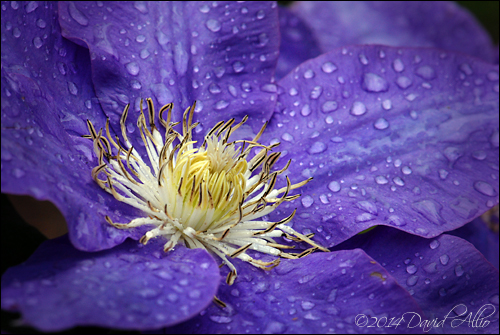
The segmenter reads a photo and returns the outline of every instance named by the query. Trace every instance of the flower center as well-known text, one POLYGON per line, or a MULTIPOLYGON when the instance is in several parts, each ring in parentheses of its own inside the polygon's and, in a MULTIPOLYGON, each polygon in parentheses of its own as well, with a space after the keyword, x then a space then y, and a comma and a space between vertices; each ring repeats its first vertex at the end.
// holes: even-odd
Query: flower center
POLYGON ((141 107, 137 123, 149 161, 147 165, 128 139, 125 123, 128 115, 129 104, 125 108, 120 121, 123 143, 115 136, 116 142, 109 132, 109 118, 106 123, 106 138, 102 129, 97 133, 91 122, 87 121, 90 134, 83 137, 92 139, 99 164, 92 171, 92 176, 99 186, 119 200, 143 211, 146 216, 135 219, 126 224, 115 223, 106 215, 106 221, 118 229, 127 229, 145 225, 153 226, 139 241, 145 245, 151 238, 162 236, 167 240, 163 250, 168 251, 181 241, 189 248, 203 248, 219 256, 230 269, 226 282, 232 285, 238 272, 228 258, 238 258, 260 268, 268 270, 278 265, 280 258, 267 262, 251 258, 245 251, 250 249, 274 256, 294 259, 302 257, 318 249, 329 251, 311 240, 312 235, 300 234, 286 224, 293 219, 296 209, 287 217, 275 223, 261 219, 274 210, 282 203, 296 199, 301 195, 288 195, 290 191, 306 184, 310 179, 292 185, 286 176, 287 186, 279 189, 274 189, 278 176, 288 169, 290 160, 282 170, 271 171, 280 156, 279 152, 270 153, 278 144, 266 146, 257 142, 265 129, 266 123, 252 141, 241 140, 229 142, 230 136, 246 121, 247 116, 238 124, 234 125, 235 120, 220 121, 209 131, 200 147, 195 148, 196 141, 192 141, 192 131, 199 123, 191 124, 196 104, 185 110, 182 122, 182 135, 173 128, 180 123, 170 123, 173 104, 167 104, 160 109, 159 120, 166 132, 163 139, 154 122, 155 114, 152 99, 147 99, 148 109, 148 123, 141 107), (308 243, 311 247, 300 253, 284 252, 295 247, 276 243, 273 239, 283 236, 295 241, 308 243), (248 159, 253 148, 258 151, 253 157, 248 159), (163 113, 167 111, 167 120, 163 119, 163 113))

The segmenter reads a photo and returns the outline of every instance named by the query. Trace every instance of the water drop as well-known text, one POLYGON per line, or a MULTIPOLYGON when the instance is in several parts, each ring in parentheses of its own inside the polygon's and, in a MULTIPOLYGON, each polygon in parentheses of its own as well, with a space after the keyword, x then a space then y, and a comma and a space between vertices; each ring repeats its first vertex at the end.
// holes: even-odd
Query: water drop
POLYGON ((338 107, 338 105, 336 101, 328 101, 324 102, 321 108, 321 111, 324 113, 329 113, 336 110, 338 107))
POLYGON ((357 101, 353 103, 353 104, 350 111, 351 114, 356 116, 360 116, 366 113, 366 106, 361 102, 357 101))
POLYGON ((219 101, 215 104, 215 108, 216 110, 220 110, 226 108, 229 104, 230 103, 224 100, 221 100, 219 101))
POLYGON ((288 142, 292 142, 294 140, 293 136, 288 133, 285 133, 280 137, 284 140, 288 142))
POLYGON ((387 81, 383 78, 373 73, 365 73, 364 78, 362 85, 363 89, 369 92, 383 92, 387 91, 389 86, 388 85, 387 81))
POLYGON ((374 125, 374 129, 375 128, 379 130, 383 130, 388 128, 389 126, 389 122, 385 119, 383 118, 379 118, 379 119, 375 121, 374 125))
POLYGON ((405 165, 402 169, 402 173, 406 175, 408 175, 412 173, 412 171, 410 167, 406 166, 405 165))
POLYGON ((312 309, 315 305, 314 303, 307 301, 302 301, 301 304, 302 309, 304 310, 308 310, 312 309))
POLYGON ((74 3, 70 2, 69 4, 68 2, 68 10, 71 17, 79 24, 83 26, 88 26, 89 22, 88 18, 78 9, 74 3))
POLYGON ((315 75, 314 71, 310 69, 309 69, 305 71, 303 75, 305 79, 310 79, 314 77, 315 75))
POLYGON ((333 62, 327 62, 323 64, 321 68, 324 73, 328 73, 328 74, 333 72, 337 70, 337 66, 332 63, 333 62))
POLYGON ((404 186, 405 185, 404 180, 399 177, 395 177, 394 179, 393 177, 393 181, 396 185, 400 186, 404 186))
POLYGON ((455 273, 457 277, 463 276, 464 272, 462 265, 458 264, 455 268, 455 273))
POLYGON ((140 70, 139 65, 135 62, 131 62, 126 65, 126 68, 129 74, 134 76, 138 75, 138 74, 140 70))
POLYGON ((434 79, 435 77, 435 72, 433 68, 429 66, 425 65, 418 68, 415 72, 418 76, 422 78, 427 80, 434 79))
POLYGON ((311 154, 316 154, 324 152, 327 148, 326 144, 323 143, 323 142, 317 141, 319 142, 314 142, 312 146, 308 149, 308 152, 311 154))
POLYGON ((430 243, 429 247, 432 249, 435 249, 439 247, 440 243, 438 240, 434 240, 430 243))
POLYGON ((440 179, 445 180, 447 177, 449 173, 448 171, 444 169, 440 169, 439 171, 439 175, 440 179))
POLYGON ((359 56, 359 60, 363 65, 367 65, 368 64, 368 60, 366 56, 364 54, 360 54, 359 56))
POLYGON ((401 72, 406 68, 401 60, 402 59, 397 59, 395 60, 394 60, 392 65, 394 70, 397 72, 401 72))
POLYGON ((392 104, 391 100, 387 99, 382 102, 382 106, 384 110, 390 110, 392 108, 392 104))
POLYGON ((323 88, 320 86, 315 86, 311 92, 310 94, 310 98, 313 99, 318 99, 321 95, 323 91, 323 88))
POLYGON ((410 78, 403 76, 401 76, 397 78, 396 82, 398 86, 402 89, 405 89, 411 86, 412 82, 410 78))
POLYGON ((306 208, 310 207, 314 202, 314 200, 311 196, 307 195, 303 197, 302 196, 301 201, 302 205, 306 208))
POLYGON ((78 93, 78 89, 76 85, 75 84, 75 83, 68 81, 68 89, 71 94, 76 96, 78 93))
POLYGON ((439 295, 443 297, 446 296, 447 293, 445 289, 443 288, 442 287, 439 291, 439 295))
POLYGON ((310 115, 311 114, 311 110, 309 105, 307 104, 303 106, 301 110, 301 115, 306 116, 310 115))
POLYGON ((43 43, 40 37, 38 37, 38 36, 34 38, 33 41, 34 46, 38 49, 43 45, 43 43))
POLYGON ((139 35, 136 37, 136 41, 139 43, 143 43, 146 39, 147 38, 143 35, 139 35))
POLYGON ((206 26, 210 31, 215 32, 221 31, 220 30, 221 28, 221 24, 218 20, 214 19, 210 19, 206 21, 206 26))
POLYGON ((211 83, 209 87, 209 89, 210 93, 215 94, 217 94, 221 92, 221 88, 215 83, 211 83))
POLYGON ((480 161, 484 160, 487 156, 486 152, 480 150, 472 153, 472 157, 480 161))
POLYGON ((36 23, 36 24, 39 28, 43 28, 42 29, 46 27, 46 22, 42 19, 38 19, 36 23))
POLYGON ((460 69, 464 74, 469 75, 473 74, 473 71, 469 64, 465 63, 464 63, 462 64, 461 64, 459 68, 460 68, 460 69))
POLYGON ((419 277, 415 275, 410 276, 407 280, 406 283, 408 286, 412 286, 416 285, 417 282, 419 277))
POLYGON ((474 189, 482 194, 489 196, 495 196, 497 193, 493 187, 489 183, 482 181, 476 181, 473 186, 474 186, 474 189))
POLYGON ((204 13, 208 13, 210 10, 209 6, 205 4, 203 5, 199 8, 200 13, 201 12, 204 13))
POLYGON ((387 178, 381 175, 375 177, 375 180, 377 184, 382 185, 387 184, 388 182, 387 178))
POLYGON ((26 5, 25 9, 27 13, 30 13, 36 10, 38 7, 39 6, 37 1, 31 1, 26 5))
POLYGON ((336 182, 338 181, 333 181, 328 184, 328 189, 329 189, 333 192, 339 192, 341 188, 340 183, 336 182))
POLYGON ((442 265, 447 265, 449 261, 449 259, 450 259, 448 255, 444 254, 440 256, 440 261, 442 265))
POLYGON ((440 225, 446 222, 441 216, 442 205, 434 200, 429 199, 425 199, 420 201, 412 203, 412 208, 433 223, 437 225, 440 225))
POLYGON ((363 214, 359 214, 355 219, 355 222, 359 222, 358 223, 370 221, 376 218, 375 217, 375 216, 369 213, 361 213, 363 214))
POLYGON ((210 316, 210 318, 213 322, 220 324, 224 324, 229 323, 233 320, 230 317, 226 316, 217 316, 214 315, 210 316))
POLYGON ((418 269, 416 265, 412 264, 410 265, 408 265, 406 269, 407 273, 412 274, 416 273, 418 269))
POLYGON ((233 70, 237 73, 239 73, 243 71, 245 67, 245 66, 242 62, 238 61, 237 61, 232 64, 233 70))
POLYGON ((18 29, 20 28, 15 27, 13 30, 13 36, 16 38, 20 37, 21 33, 22 32, 18 29))

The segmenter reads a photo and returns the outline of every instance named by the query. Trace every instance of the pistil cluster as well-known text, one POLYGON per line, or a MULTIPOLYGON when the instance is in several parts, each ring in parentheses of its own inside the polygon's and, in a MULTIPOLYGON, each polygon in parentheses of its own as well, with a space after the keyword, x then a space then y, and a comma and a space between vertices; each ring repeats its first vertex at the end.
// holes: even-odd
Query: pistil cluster
POLYGON ((295 215, 296 209, 288 217, 276 222, 261 220, 264 216, 275 210, 282 202, 297 199, 301 194, 289 195, 290 191, 306 184, 311 178, 293 185, 286 176, 287 186, 275 190, 277 177, 289 168, 290 160, 281 170, 271 171, 281 153, 272 151, 279 143, 266 146, 257 142, 265 129, 266 123, 252 141, 240 140, 229 142, 230 137, 248 118, 235 125, 235 119, 219 122, 207 133, 201 146, 196 148, 191 133, 199 123, 192 123, 195 103, 184 111, 182 122, 182 134, 174 129, 181 122, 171 123, 173 104, 164 105, 159 112, 159 121, 165 129, 164 139, 155 124, 155 113, 152 99, 147 99, 148 121, 142 109, 142 99, 137 125, 149 159, 149 165, 144 161, 128 139, 126 126, 129 104, 125 108, 120 120, 120 125, 123 141, 109 132, 109 118, 105 126, 106 137, 101 129, 98 133, 91 122, 87 121, 90 135, 84 136, 91 139, 99 163, 92 171, 92 176, 99 186, 118 200, 141 210, 146 216, 137 218, 128 223, 115 223, 106 215, 105 220, 118 229, 127 229, 145 225, 153 227, 139 241, 145 245, 151 238, 162 236, 166 241, 163 250, 168 251, 181 241, 189 248, 203 248, 217 255, 231 269, 225 281, 231 285, 237 276, 237 270, 228 258, 238 258, 262 269, 269 270, 278 265, 281 258, 295 259, 303 257, 318 249, 329 251, 311 240, 312 235, 302 235, 287 225, 295 215), (284 252, 294 246, 275 243, 274 238, 283 236, 297 242, 307 242, 311 247, 300 253, 284 252), (268 262, 252 258, 245 252, 249 249, 279 257, 268 262), (253 148, 259 151, 250 159, 248 158, 253 148), (166 111, 168 120, 162 119, 166 111))

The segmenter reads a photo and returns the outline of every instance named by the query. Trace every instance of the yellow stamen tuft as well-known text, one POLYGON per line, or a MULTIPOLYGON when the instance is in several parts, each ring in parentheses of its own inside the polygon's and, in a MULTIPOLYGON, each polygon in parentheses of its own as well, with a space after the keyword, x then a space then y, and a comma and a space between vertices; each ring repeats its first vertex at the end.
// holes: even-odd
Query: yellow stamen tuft
POLYGON ((125 107, 120 123, 124 143, 110 135, 108 119, 106 123, 106 138, 102 134, 103 130, 96 132, 91 122, 87 121, 90 135, 84 136, 93 140, 94 150, 98 158, 98 164, 92 171, 92 176, 99 186, 119 200, 143 211, 145 216, 124 224, 115 223, 106 215, 106 221, 118 229, 127 229, 144 225, 155 225, 139 241, 145 245, 152 237, 164 236, 167 241, 164 246, 165 251, 172 249, 181 240, 188 248, 204 248, 219 256, 230 269, 226 282, 232 285, 237 275, 236 269, 227 257, 238 258, 260 268, 267 270, 279 265, 279 258, 269 262, 253 259, 245 252, 249 249, 284 258, 294 259, 303 257, 318 249, 329 251, 311 240, 311 236, 302 235, 286 225, 294 217, 296 210, 289 216, 277 222, 257 220, 275 210, 282 202, 297 199, 300 195, 288 195, 290 191, 306 184, 310 179, 294 184, 287 178, 287 186, 279 189, 274 188, 278 176, 288 169, 290 160, 282 170, 271 171, 281 153, 270 153, 278 144, 267 146, 257 143, 265 128, 266 123, 252 141, 229 141, 231 134, 247 121, 247 116, 238 124, 234 125, 235 119, 218 122, 208 133, 199 149, 193 146, 192 131, 199 123, 192 124, 195 103, 183 113, 182 134, 173 129, 180 123, 170 123, 173 104, 167 104, 160 109, 159 121, 165 128, 165 137, 162 137, 154 122, 155 114, 152 99, 147 99, 148 111, 148 123, 142 109, 136 122, 149 159, 147 165, 128 139, 125 123, 128 115, 129 105, 125 107), (283 252, 291 246, 276 244, 273 238, 284 236, 295 241, 309 243, 312 247, 299 254, 283 252), (247 160, 253 148, 261 149, 251 159, 247 160), (167 111, 167 120, 162 119, 167 111))

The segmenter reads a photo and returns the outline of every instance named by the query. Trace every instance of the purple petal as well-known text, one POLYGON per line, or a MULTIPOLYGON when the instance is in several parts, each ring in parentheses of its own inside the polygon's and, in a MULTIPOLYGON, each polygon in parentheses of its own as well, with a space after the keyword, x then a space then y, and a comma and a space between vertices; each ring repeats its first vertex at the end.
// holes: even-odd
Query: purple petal
POLYGON ((2 277, 2 308, 13 311, 20 311, 27 322, 43 331, 58 331, 80 325, 92 325, 122 329, 146 330, 172 325, 189 319, 211 303, 220 281, 219 269, 213 258, 205 251, 200 249, 192 250, 180 247, 170 253, 164 253, 159 242, 155 241, 145 246, 140 245, 135 241, 128 240, 113 249, 94 253, 88 253, 76 250, 65 236, 60 238, 44 242, 28 261, 20 265, 9 269, 2 277))
POLYGON ((78 248, 92 250, 108 248, 120 243, 129 235, 140 236, 137 232, 118 232, 105 223, 102 213, 108 213, 118 222, 128 222, 135 210, 117 203, 113 198, 100 196, 102 192, 92 179, 90 173, 96 162, 90 141, 80 137, 88 132, 85 120, 89 119, 104 125, 105 118, 95 96, 89 72, 90 62, 87 51, 60 36, 54 5, 50 3, 45 6, 29 3, 24 6, 13 3, 2 7, 2 121, 2 193, 28 194, 40 200, 50 200, 60 209, 69 224, 70 238, 78 248))
MULTIPOLYGON (((422 313, 411 297, 394 280, 382 267, 360 250, 353 250, 330 253, 316 253, 298 260, 283 260, 277 268, 268 272, 241 264, 237 281, 233 286, 221 285, 217 297, 228 305, 223 309, 212 305, 194 319, 167 330, 173 333, 352 333, 367 332, 365 318, 401 316, 405 312, 422 313)), ((387 332, 401 332, 401 328, 383 328, 387 332)))
POLYGON ((495 62, 495 49, 488 34, 470 13, 453 2, 371 2, 301 1, 295 3, 290 9, 306 23, 310 26, 323 52, 329 51, 342 46, 358 44, 380 44, 394 46, 421 47, 434 47, 446 50, 463 52, 480 58, 488 62, 495 62))
POLYGON ((276 78, 281 79, 292 70, 306 60, 319 56, 321 53, 316 41, 309 28, 301 19, 286 7, 279 7, 279 14, 281 38, 280 51, 276 71, 276 78))
POLYGON ((461 55, 430 49, 398 49, 380 46, 356 46, 330 52, 303 64, 279 82, 281 92, 278 98, 278 108, 265 134, 264 143, 281 141, 282 161, 292 159, 288 174, 294 183, 312 176, 314 180, 299 190, 304 195, 288 207, 299 207, 298 216, 294 221, 294 229, 304 233, 319 232, 315 239, 322 244, 332 246, 374 225, 388 225, 418 235, 431 237, 456 228, 470 221, 498 203, 498 67, 461 55))
POLYGON ((361 248, 383 266, 412 296, 418 303, 425 313, 425 317, 429 320, 436 318, 441 322, 448 314, 449 317, 439 329, 445 333, 457 333, 470 332, 473 319, 480 320, 484 318, 484 322, 476 321, 474 331, 481 333, 498 333, 499 281, 499 273, 471 244, 459 238, 445 234, 430 240, 407 234, 394 229, 379 227, 374 231, 358 236, 338 246, 340 248, 361 248), (458 321, 464 320, 470 314, 470 323, 458 321))
POLYGON ((179 119, 182 111, 197 99, 196 121, 200 121, 205 132, 218 121, 232 117, 242 118, 246 114, 252 114, 257 132, 263 118, 269 118, 276 99, 276 86, 270 83, 277 61, 279 42, 277 7, 274 2, 261 2, 249 4, 230 2, 223 5, 212 2, 135 3, 131 2, 113 3, 81 3, 60 3, 60 20, 64 36, 87 45, 91 54, 93 77, 97 95, 106 113, 111 116, 112 123, 117 124, 125 104, 131 103, 138 112, 140 99, 152 97, 158 107, 173 101, 180 106, 174 118, 179 119))

